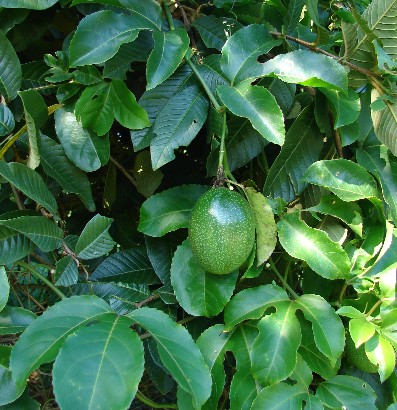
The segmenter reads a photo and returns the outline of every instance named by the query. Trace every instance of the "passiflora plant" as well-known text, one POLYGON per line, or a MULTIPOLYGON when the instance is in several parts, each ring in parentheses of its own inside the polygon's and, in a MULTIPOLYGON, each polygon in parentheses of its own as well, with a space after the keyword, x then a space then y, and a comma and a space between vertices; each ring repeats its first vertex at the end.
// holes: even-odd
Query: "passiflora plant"
POLYGON ((397 262, 397 76, 397 0, 330 2, 314 0, 169 0, 0 0, 0 408, 59 408, 68 410, 140 408, 141 402, 150 408, 209 409, 397 409, 396 352, 397 340, 396 272, 397 262))

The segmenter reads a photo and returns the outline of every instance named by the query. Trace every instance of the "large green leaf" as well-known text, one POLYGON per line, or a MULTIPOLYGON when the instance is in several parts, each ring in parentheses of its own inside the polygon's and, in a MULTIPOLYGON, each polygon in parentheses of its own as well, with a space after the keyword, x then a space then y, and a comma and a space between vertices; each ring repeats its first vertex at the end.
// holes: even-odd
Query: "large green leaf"
POLYGON ((252 80, 262 75, 263 71, 263 65, 257 61, 258 57, 269 52, 274 47, 280 44, 280 41, 271 36, 266 28, 262 25, 253 24, 239 30, 230 37, 222 49, 221 67, 226 76, 231 82, 234 85, 246 80, 252 80))
POLYGON ((140 0, 118 0, 122 6, 126 7, 130 11, 132 19, 139 23, 143 28, 150 29, 160 29, 162 24, 162 10, 158 2, 154 0, 146 0, 143 2, 140 0))
POLYGON ((7 163, 3 161, 0 161, 0 175, 26 195, 48 210, 57 219, 57 211, 58 207, 55 199, 42 178, 39 174, 24 164, 18 163, 7 163))
POLYGON ((211 376, 208 368, 200 351, 188 332, 184 327, 172 321, 169 316, 159 310, 144 307, 131 312, 127 316, 144 328, 150 333, 156 342, 160 356, 164 365, 168 370, 177 382, 179 386, 189 393, 192 397, 196 408, 198 408, 209 398, 211 391, 211 376))
POLYGON ((284 215, 283 219, 278 222, 278 230, 279 240, 284 249, 293 257, 304 260, 311 268, 320 275, 328 279, 345 279, 349 277, 351 264, 348 255, 340 245, 332 241, 325 232, 310 227, 300 219, 299 212, 295 212, 284 215))
POLYGON ((193 255, 188 238, 177 248, 172 261, 171 270, 171 282, 177 299, 182 308, 191 315, 208 317, 215 316, 221 312, 232 295, 237 281, 238 271, 225 275, 215 275, 205 271, 193 255))
POLYGON ((347 72, 344 67, 332 58, 322 54, 318 54, 305 50, 297 50, 285 54, 279 55, 267 62, 263 64, 263 68, 262 76, 272 75, 277 77, 283 81, 289 83, 295 83, 315 87, 320 87, 332 89, 344 92, 347 90, 347 72))
MULTIPOLYGON (((382 143, 386 145, 395 156, 397 156, 397 140, 395 136, 397 131, 397 105, 387 100, 384 100, 385 108, 376 111, 372 110, 371 114, 374 130, 377 137, 382 143)), ((382 96, 376 89, 373 89, 371 93, 371 100, 374 101, 382 96)), ((397 1, 395 1, 396 7, 397 11, 397 1)))
POLYGON ((46 173, 58 182, 66 192, 77 194, 90 212, 95 211, 95 205, 91 190, 91 185, 87 175, 69 160, 64 151, 63 147, 52 139, 46 136, 41 134, 39 138, 40 142, 40 149, 41 163, 46 173))
POLYGON ((144 202, 140 209, 140 221, 138 226, 138 230, 143 233, 150 236, 159 237, 164 235, 169 232, 182 228, 187 228, 189 225, 190 213, 195 203, 209 188, 203 185, 188 185, 175 187, 154 195, 144 202))
POLYGON ((6 106, 2 104, 0 106, 0 136, 4 136, 11 133, 13 130, 15 126, 15 120, 12 111, 6 106))
POLYGON ((0 335, 14 334, 21 333, 36 319, 36 316, 32 311, 17 307, 6 306, 0 313, 0 335))
POLYGON ((134 41, 139 34, 139 30, 146 28, 141 22, 136 21, 130 16, 118 13, 108 10, 103 10, 86 16, 81 21, 70 44, 70 63, 72 67, 102 63, 114 56, 122 44, 134 41), (101 30, 94 29, 101 26, 101 30))
POLYGON ((55 396, 60 407, 79 410, 116 408, 120 409, 128 409, 132 400, 136 393, 144 368, 144 356, 143 345, 138 335, 129 328, 130 322, 127 318, 115 315, 109 315, 80 329, 75 333, 70 335, 63 344, 56 359, 53 370, 53 381, 55 396), (78 394, 71 394, 76 385, 80 386, 78 394))
POLYGON ((0 266, 0 312, 2 311, 6 304, 8 300, 10 288, 6 271, 4 266, 0 266))
POLYGON ((41 364, 53 361, 57 355, 61 346, 69 334, 74 333, 79 327, 92 321, 98 320, 105 315, 109 315, 113 316, 114 312, 106 302, 101 299, 94 296, 76 296, 69 299, 64 299, 47 310, 29 326, 16 343, 12 351, 10 361, 10 369, 18 385, 25 385, 28 377, 31 372, 39 367, 41 364))
POLYGON ((154 48, 148 59, 146 68, 147 86, 147 90, 154 88, 168 78, 178 67, 185 55, 188 49, 190 40, 187 32, 183 29, 178 29, 167 32, 157 31, 153 31, 154 48))
POLYGON ((57 135, 68 158, 80 169, 87 172, 91 172, 98 169, 108 161, 109 157, 109 141, 108 136, 100 137, 93 132, 84 128, 77 120, 75 115, 70 109, 60 108, 55 113, 55 127, 57 135))
POLYGON ((202 127, 207 117, 209 104, 207 99, 201 90, 197 85, 193 84, 184 88, 171 97, 167 103, 158 115, 154 123, 153 128, 154 138, 151 140, 150 147, 153 171, 171 161, 175 158, 174 149, 183 146, 187 146, 196 136, 202 127))
POLYGON ((217 92, 225 106, 234 114, 238 116, 248 118, 255 129, 266 139, 271 142, 281 145, 283 144, 285 131, 283 114, 274 97, 267 89, 259 86, 252 86, 249 84, 245 83, 237 87, 233 87, 221 85, 217 87, 217 92))
POLYGON ((357 150, 356 155, 358 163, 375 176, 379 181, 381 185, 384 198, 389 207, 390 215, 393 221, 397 224, 397 161, 395 157, 391 155, 386 146, 372 146, 357 150))
MULTIPOLYGON (((12 45, 5 35, 0 30, 0 53, 2 57, 0 64, 0 95, 3 95, 6 100, 9 101, 13 100, 17 95, 17 93, 21 86, 22 78, 22 72, 20 63, 17 55, 12 45)), ((2 1, 0 0, 0 8, 2 5, 2 1)))
POLYGON ((324 160, 318 161, 310 166, 304 174, 303 179, 308 182, 317 185, 327 188, 344 201, 348 202, 366 198, 377 197, 378 194, 375 181, 369 173, 362 167, 358 164, 348 160, 342 159, 324 160))
POLYGON ((375 401, 376 395, 372 388, 369 384, 358 378, 352 376, 338 375, 333 378, 320 384, 317 389, 316 393, 316 397, 320 399, 327 408, 344 408, 351 410, 360 410, 365 409, 372 410, 376 410, 375 401))
POLYGON ((0 264, 6 265, 18 260, 24 257, 29 254, 33 250, 35 246, 28 238, 21 234, 4 226, 0 226, 0 264))
POLYGON ((233 329, 233 327, 242 322, 249 319, 259 319, 269 307, 276 306, 289 300, 288 296, 283 289, 275 285, 264 285, 253 288, 244 290, 236 294, 226 306, 224 310, 225 330, 229 331, 233 329))
POLYGON ((251 358, 252 360, 252 373, 257 380, 265 385, 269 385, 277 383, 285 379, 291 375, 295 368, 297 363, 297 351, 301 342, 301 332, 299 322, 295 315, 295 309, 292 302, 285 302, 278 305, 276 313, 263 317, 258 323, 259 334, 252 346, 251 358))
POLYGON ((93 259, 104 255, 113 249, 115 243, 108 232, 113 219, 102 216, 98 214, 93 217, 86 225, 83 230, 76 244, 75 251, 78 257, 84 259, 93 259))
POLYGON ((375 333, 374 336, 365 343, 365 351, 367 355, 369 360, 373 363, 379 365, 378 371, 382 384, 392 374, 395 368, 396 362, 395 352, 392 343, 385 338, 381 336, 377 333, 375 333))
POLYGON ((39 10, 43 10, 49 8, 59 1, 60 0, 0 0, 0 7, 9 8, 21 8, 39 10))
POLYGON ((264 187, 264 195, 269 195, 275 198, 279 197, 288 202, 292 200, 303 191, 308 184, 301 180, 302 176, 310 165, 319 158, 323 145, 322 137, 318 128, 311 108, 305 108, 301 113, 287 132, 284 143, 279 154, 272 165, 267 176, 264 187))
POLYGON ((326 357, 330 359, 332 365, 334 365, 342 353, 344 348, 345 341, 343 324, 341 320, 329 303, 319 295, 315 295, 305 294, 295 301, 296 308, 302 310, 305 318, 311 322, 313 331, 314 339, 318 348, 326 357))
MULTIPOLYGON (((266 387, 262 389, 253 403, 251 409, 254 410, 272 410, 301 409, 303 400, 306 400, 308 394, 298 385, 294 385, 292 386, 285 383, 278 383, 271 386, 266 387)), ((322 407, 317 408, 322 410, 322 407)), ((305 406, 306 409, 309 406, 305 406)))
POLYGON ((96 281, 109 282, 116 281, 125 283, 144 284, 153 284, 158 283, 158 278, 152 267, 145 248, 142 246, 138 246, 133 248, 114 253, 104 260, 95 270, 90 276, 90 279, 96 281))

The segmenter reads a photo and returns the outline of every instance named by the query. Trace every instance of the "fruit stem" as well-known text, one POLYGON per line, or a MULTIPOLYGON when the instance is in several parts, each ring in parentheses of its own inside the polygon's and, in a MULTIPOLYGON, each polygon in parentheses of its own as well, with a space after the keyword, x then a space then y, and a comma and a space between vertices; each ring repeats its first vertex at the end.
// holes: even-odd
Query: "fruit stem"
POLYGON ((218 172, 220 169, 224 169, 225 162, 227 166, 227 161, 225 161, 225 147, 226 129, 226 113, 223 113, 223 119, 222 130, 220 146, 218 161, 218 172))

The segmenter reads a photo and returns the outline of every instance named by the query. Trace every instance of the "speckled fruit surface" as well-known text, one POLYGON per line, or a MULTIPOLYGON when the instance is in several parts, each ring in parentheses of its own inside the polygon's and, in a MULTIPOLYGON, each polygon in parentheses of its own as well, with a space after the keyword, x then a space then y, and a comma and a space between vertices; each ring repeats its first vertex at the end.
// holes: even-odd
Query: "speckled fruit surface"
POLYGON ((208 272, 216 274, 227 274, 237 269, 246 261, 253 247, 255 238, 255 225, 253 213, 247 201, 237 192, 222 187, 220 188, 213 188, 200 197, 192 210, 189 227, 189 237, 193 253, 203 268, 208 272))

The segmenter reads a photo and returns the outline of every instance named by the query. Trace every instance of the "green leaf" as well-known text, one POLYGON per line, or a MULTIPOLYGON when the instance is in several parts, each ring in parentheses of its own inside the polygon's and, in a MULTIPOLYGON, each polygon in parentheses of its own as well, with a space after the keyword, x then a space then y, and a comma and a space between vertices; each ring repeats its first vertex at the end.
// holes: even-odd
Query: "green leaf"
POLYGON ((234 326, 248 319, 259 319, 269 307, 276 306, 289 300, 288 296, 283 289, 275 285, 264 285, 253 288, 244 290, 236 294, 226 306, 224 310, 225 330, 228 331, 232 330, 234 326))
MULTIPOLYGON (((27 410, 30 408, 26 406, 26 402, 21 401, 17 400, 23 392, 25 386, 17 388, 16 384, 12 377, 12 375, 8 368, 0 364, 0 409, 11 410, 17 410, 22 409, 27 410)), ((35 409, 39 410, 39 406, 35 409)))
POLYGON ((112 408, 127 409, 135 395, 144 370, 144 354, 143 345, 138 335, 129 328, 130 320, 124 317, 115 314, 98 320, 87 325, 68 337, 62 346, 54 364, 53 373, 53 381, 55 396, 58 404, 63 408, 84 409, 107 409, 112 408), (76 387, 76 383, 80 388, 80 394, 70 394, 76 387))
POLYGON ((95 203, 92 195, 90 182, 86 174, 83 172, 68 159, 62 146, 54 141, 54 140, 42 134, 39 136, 40 144, 41 163, 45 172, 59 183, 66 192, 77 194, 90 212, 95 211, 95 203))
POLYGON ((59 228, 55 222, 43 216, 23 216, 10 219, 3 218, 3 215, 0 215, 0 225, 6 226, 7 228, 12 229, 24 235, 34 243, 44 252, 48 252, 56 249, 61 246, 64 234, 62 229, 59 228))
POLYGON ((257 380, 265 385, 271 385, 283 380, 290 376, 295 368, 297 363, 297 351, 300 345, 301 339, 301 334, 299 322, 295 315, 295 308, 291 302, 286 302, 277 306, 277 312, 262 318, 258 323, 259 334, 252 346, 251 358, 252 362, 252 374, 257 380))
POLYGON ((263 64, 261 76, 266 76, 270 75, 275 76, 287 83, 296 83, 308 86, 328 88, 344 92, 347 90, 348 83, 347 80, 347 72, 344 67, 332 58, 322 54, 318 54, 305 50, 297 50, 285 54, 279 55, 267 62, 263 64))
MULTIPOLYGON (((21 65, 17 55, 12 45, 5 35, 0 30, 0 55, 2 56, 0 64, 0 95, 3 95, 6 100, 10 101, 17 97, 17 93, 21 87, 22 79, 22 74, 21 65)), ((4 2, 4 1, 0 0, 0 8, 4 2)))
POLYGON ((143 3, 142 1, 138 0, 118 0, 120 4, 130 10, 130 12, 132 19, 141 25, 143 29, 161 29, 162 23, 162 10, 159 4, 154 0, 147 0, 143 3))
POLYGON ((351 264, 348 255, 340 245, 332 241, 325 232, 310 227, 304 222, 300 220, 298 212, 288 214, 284 215, 283 219, 278 222, 278 229, 279 241, 288 254, 296 258, 304 260, 309 266, 313 270, 323 277, 330 280, 341 279, 345 279, 349 277, 351 264))
POLYGON ((58 207, 56 201, 41 176, 36 172, 24 164, 18 163, 7 163, 3 161, 0 161, 0 175, 26 195, 49 211, 53 215, 55 219, 58 219, 57 212, 58 207))
POLYGON ((290 33, 296 29, 301 18, 302 12, 302 10, 305 4, 305 0, 291 0, 288 5, 287 12, 285 16, 284 17, 284 31, 282 31, 286 34, 290 33))
POLYGON ((188 239, 178 247, 172 260, 171 271, 171 282, 177 299, 182 308, 188 313, 195 316, 203 316, 210 317, 215 316, 221 312, 226 304, 232 296, 237 280, 238 272, 234 272, 230 274, 221 276, 212 274, 205 271, 194 257, 188 239))
POLYGON ((18 260, 24 257, 29 254, 33 250, 35 246, 28 238, 21 234, 4 226, 0 226, 0 264, 6 265, 18 260))
POLYGON ((87 172, 91 172, 98 169, 108 161, 109 157, 109 141, 107 136, 100 137, 90 130, 84 129, 81 124, 77 120, 75 115, 70 109, 60 108, 55 113, 55 127, 57 135, 68 158, 80 169, 87 172))
POLYGON ((34 170, 40 163, 40 157, 38 144, 39 132, 41 127, 43 127, 48 117, 48 111, 47 106, 42 96, 36 90, 30 90, 26 91, 18 92, 23 104, 27 128, 27 131, 29 139, 29 156, 27 165, 34 170))
POLYGON ((106 302, 99 298, 94 296, 75 296, 68 299, 64 299, 47 310, 30 325, 17 341, 12 351, 10 361, 10 369, 18 385, 25 385, 28 377, 30 373, 44 363, 48 363, 54 360, 58 353, 61 346, 69 334, 73 333, 81 326, 85 324, 99 319, 105 315, 114 315, 113 311, 106 302))
MULTIPOLYGON (((21 391, 16 391, 15 395, 11 394, 5 400, 8 404, 1 408, 1 410, 18 410, 22 409, 27 410, 40 410, 40 404, 35 400, 31 398, 26 390, 21 396, 21 391), (19 399, 15 400, 16 396, 19 399)), ((9 388, 12 389, 12 387, 4 386, 2 381, 0 385, 2 387, 7 391, 7 395, 10 393, 9 388)), ((11 373, 9 373, 8 379, 12 386, 16 384, 12 379, 11 373)), ((3 394, 2 390, 0 394, 3 394)), ((0 380, 2 377, 0 375, 0 380)))
POLYGON ((137 191, 141 194, 146 198, 148 198, 154 194, 154 193, 160 185, 164 175, 160 170, 153 171, 151 162, 150 151, 146 150, 137 154, 135 158, 134 167, 132 171, 136 181, 136 185, 137 191))
MULTIPOLYGON (((302 387, 304 389, 308 389, 310 385, 311 385, 313 380, 313 376, 312 371, 308 365, 302 358, 300 354, 298 352, 297 357, 297 361, 295 369, 289 377, 292 380, 296 381, 298 385, 302 387)), ((300 339, 301 337, 301 330, 300 332, 300 339)))
POLYGON ((188 145, 196 136, 202 127, 207 117, 209 103, 206 97, 198 86, 194 84, 185 87, 172 96, 158 115, 154 123, 153 128, 154 138, 151 140, 150 147, 153 171, 171 161, 175 158, 174 149, 188 145))
POLYGON ((143 284, 154 284, 158 283, 158 278, 155 273, 147 254, 145 246, 138 246, 131 249, 125 250, 112 254, 101 263, 90 276, 90 279, 94 281, 110 282, 114 281, 126 283, 143 284))
POLYGON ((369 384, 358 378, 352 376, 338 375, 333 378, 320 384, 317 389, 316 393, 316 397, 320 399, 324 405, 330 408, 344 408, 351 410, 360 410, 364 409, 372 410, 376 410, 375 401, 376 395, 372 388, 369 384))
POLYGON ((345 340, 343 323, 328 302, 319 295, 304 294, 295 301, 297 309, 300 309, 303 313, 306 319, 310 321, 312 324, 314 339, 319 350, 330 359, 332 365, 335 364, 342 353, 344 349, 345 340))
POLYGON ((140 212, 140 221, 138 226, 138 230, 143 233, 150 236, 159 237, 181 228, 188 228, 191 211, 195 203, 209 188, 203 185, 187 185, 175 187, 154 195, 145 201, 141 207, 140 212))
POLYGON ((131 312, 127 316, 144 328, 150 333, 156 342, 160 356, 164 365, 175 379, 180 387, 189 393, 192 397, 196 408, 198 408, 209 398, 211 391, 211 376, 208 368, 200 351, 188 332, 184 327, 172 321, 169 316, 162 312, 155 309, 144 307, 131 312))
POLYGON ((122 44, 131 42, 137 38, 140 29, 148 28, 140 22, 135 20, 128 15, 121 14, 108 10, 104 10, 90 14, 82 19, 70 44, 70 65, 73 67, 102 63, 114 56, 122 44), (100 31, 92 28, 102 27, 100 31))
POLYGON ((60 259, 56 262, 56 266, 55 279, 56 280, 55 285, 60 286, 70 286, 76 284, 78 280, 78 268, 74 259, 69 255, 68 255, 60 259))
POLYGON ((36 316, 32 311, 17 307, 6 306, 0 313, 0 335, 15 334, 24 332, 27 327, 36 319, 36 316))
POLYGON ((274 47, 280 44, 280 40, 275 39, 263 25, 252 24, 239 30, 230 37, 222 49, 221 67, 227 78, 231 81, 231 85, 235 85, 246 80, 252 80, 262 75, 264 65, 257 61, 258 57, 269 52, 274 47))
POLYGON ((53 5, 59 1, 60 0, 0 0, 0 7, 9 8, 21 8, 37 10, 43 10, 49 8, 53 5))
POLYGON ((104 255, 113 249, 115 243, 109 234, 108 231, 114 219, 102 216, 97 214, 85 226, 76 244, 75 251, 78 257, 82 259, 93 259, 104 255))
POLYGON ((4 266, 0 266, 0 312, 2 311, 6 304, 8 300, 10 288, 6 271, 4 266))
POLYGON ((363 313, 361 318, 354 318, 349 321, 349 329, 350 335, 355 344, 356 348, 357 348, 368 340, 374 335, 375 331, 375 325, 367 320, 363 313))
POLYGON ((10 109, 6 106, 2 104, 0 104, 0 136, 4 136, 11 133, 13 130, 15 126, 15 120, 13 115, 10 109))
POLYGON ((256 234, 257 258, 257 266, 259 266, 269 259, 275 248, 277 243, 277 228, 272 210, 267 200, 263 195, 252 188, 248 187, 244 191, 246 194, 251 207, 254 213, 255 220, 256 234))
POLYGON ((374 336, 365 343, 365 351, 367 355, 369 360, 373 363, 379 365, 378 372, 382 383, 392 374, 396 364, 395 352, 391 343, 383 337, 376 333, 375 332, 374 336))
POLYGON ((289 129, 286 135, 284 144, 279 154, 272 165, 266 179, 263 192, 266 196, 270 195, 274 198, 282 198, 289 203, 306 188, 307 184, 300 179, 309 166, 319 158, 323 145, 322 137, 318 128, 311 108, 306 108, 301 113, 289 129))
POLYGON ((337 159, 333 160, 322 160, 312 164, 304 174, 303 179, 307 182, 327 188, 341 199, 347 202, 366 198, 377 197, 378 194, 375 181, 369 173, 362 167, 358 164, 348 160, 342 159, 337 159))
MULTIPOLYGON (((385 108, 375 111, 371 109, 371 114, 374 130, 376 135, 379 140, 389 148, 393 155, 397 156, 397 141, 395 135, 397 128, 397 106, 389 101, 384 99, 385 104, 385 108)), ((374 101, 381 97, 381 95, 377 90, 373 89, 371 93, 371 101, 374 101)), ((396 3, 396 9, 397 7, 397 0, 396 3)))
POLYGON ((170 284, 170 272, 172 260, 173 255, 177 247, 166 237, 158 238, 151 237, 145 235, 145 243, 148 256, 151 264, 156 274, 163 284, 170 284))
POLYGON ((253 86, 245 83, 237 87, 225 86, 221 85, 217 87, 217 92, 222 101, 231 112, 238 116, 248 118, 255 129, 266 139, 271 142, 281 145, 283 144, 285 132, 283 115, 281 110, 272 94, 264 88, 259 86, 253 86))
POLYGON ((307 209, 308 211, 317 212, 327 215, 330 215, 338 218, 345 223, 357 234, 361 237, 362 235, 363 223, 363 219, 361 214, 361 210, 357 203, 353 202, 345 202, 340 199, 336 196, 330 195, 322 195, 318 204, 314 206, 307 209))
POLYGON ((216 17, 213 15, 205 16, 207 15, 201 15, 194 23, 193 25, 198 31, 204 44, 209 48, 213 48, 221 51, 222 48, 227 40, 237 31, 243 27, 237 20, 231 18, 225 17, 216 17))
POLYGON ((301 387, 297 385, 292 386, 285 383, 278 383, 271 386, 266 387, 262 389, 254 401, 251 408, 253 410, 262 410, 264 409, 269 410, 298 409, 302 409, 302 402, 308 394, 303 391, 301 387))
POLYGON ((340 128, 340 127, 351 124, 356 121, 360 113, 361 106, 360 102, 359 95, 351 89, 349 89, 347 95, 338 91, 326 89, 319 90, 326 96, 334 119, 334 129, 340 128))
POLYGON ((185 55, 189 47, 190 38, 184 29, 177 29, 168 32, 156 31, 153 32, 154 48, 148 59, 146 68, 147 86, 147 90, 154 88, 173 74, 178 67, 185 55))

